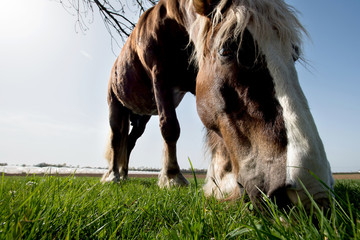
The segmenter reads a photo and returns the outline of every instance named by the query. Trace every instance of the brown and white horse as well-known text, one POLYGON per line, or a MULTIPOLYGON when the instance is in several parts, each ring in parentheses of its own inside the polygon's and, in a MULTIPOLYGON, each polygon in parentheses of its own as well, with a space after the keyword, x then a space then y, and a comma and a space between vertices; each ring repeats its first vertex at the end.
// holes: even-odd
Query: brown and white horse
POLYGON ((304 30, 291 8, 282 0, 160 0, 156 6, 144 13, 125 45, 113 68, 110 80, 108 98, 110 109, 110 123, 112 132, 109 153, 110 170, 103 176, 103 181, 116 181, 127 176, 128 158, 136 140, 143 132, 150 115, 159 114, 161 132, 165 142, 164 166, 159 177, 159 186, 186 185, 187 181, 180 172, 176 157, 176 144, 180 130, 175 111, 185 92, 196 93, 196 98, 198 113, 208 132, 207 141, 212 154, 212 159, 208 172, 204 190, 206 195, 214 195, 218 198, 230 197, 235 198, 241 195, 245 190, 252 200, 258 199, 262 192, 281 203, 296 202, 300 200, 309 205, 309 200, 302 186, 321 204, 326 205, 329 197, 327 189, 312 176, 315 175, 324 183, 333 188, 334 182, 324 149, 306 100, 299 84, 294 62, 299 57, 301 46, 301 35, 304 30), (129 121, 134 125, 129 135, 129 121))

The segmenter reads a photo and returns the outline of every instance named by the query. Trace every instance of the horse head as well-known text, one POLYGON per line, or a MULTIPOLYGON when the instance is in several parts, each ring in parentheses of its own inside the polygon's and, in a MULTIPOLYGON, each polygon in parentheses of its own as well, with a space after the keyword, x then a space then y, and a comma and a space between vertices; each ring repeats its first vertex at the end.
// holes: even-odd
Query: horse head
POLYGON ((208 144, 212 154, 212 160, 204 189, 206 194, 215 194, 219 199, 229 194, 233 197, 239 196, 245 190, 252 200, 260 199, 262 192, 271 198, 276 198, 277 203, 287 204, 302 201, 308 208, 311 204, 308 193, 321 205, 326 206, 329 202, 329 192, 323 183, 332 188, 334 183, 329 163, 306 99, 300 87, 294 62, 300 57, 301 36, 305 31, 297 19, 292 9, 281 0, 268 1, 254 0, 193 0, 193 5, 197 14, 197 18, 193 25, 193 30, 190 34, 195 46, 194 58, 198 66, 196 89, 197 110, 201 119, 208 131, 208 144))

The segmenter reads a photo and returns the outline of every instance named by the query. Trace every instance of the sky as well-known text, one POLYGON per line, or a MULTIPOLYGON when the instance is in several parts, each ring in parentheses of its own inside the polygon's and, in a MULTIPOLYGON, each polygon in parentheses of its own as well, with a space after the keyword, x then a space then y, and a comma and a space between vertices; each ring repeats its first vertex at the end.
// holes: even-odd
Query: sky
MULTIPOLYGON (((109 132, 106 96, 108 80, 112 66, 120 49, 112 46, 110 37, 100 17, 95 13, 93 21, 85 33, 81 32, 76 25, 76 18, 67 12, 57 1, 43 0, 0 0, 0 163, 33 165, 43 162, 76 166, 106 167, 107 163, 104 157, 105 148, 109 132)), ((330 162, 333 172, 360 171, 360 93, 360 0, 349 0, 345 2, 330 0, 302 1, 288 0, 286 2, 299 10, 299 18, 311 37, 304 39, 304 51, 306 63, 296 63, 300 83, 307 98, 330 162)), ((178 160, 181 168, 186 169, 190 168, 189 157, 195 168, 207 168, 209 160, 206 156, 203 141, 205 132, 196 112, 195 97, 188 93, 176 111, 181 127, 181 135, 178 144, 178 160)), ((142 167, 161 168, 163 142, 158 125, 158 117, 154 116, 148 124, 144 134, 138 141, 130 160, 130 167, 142 167)))

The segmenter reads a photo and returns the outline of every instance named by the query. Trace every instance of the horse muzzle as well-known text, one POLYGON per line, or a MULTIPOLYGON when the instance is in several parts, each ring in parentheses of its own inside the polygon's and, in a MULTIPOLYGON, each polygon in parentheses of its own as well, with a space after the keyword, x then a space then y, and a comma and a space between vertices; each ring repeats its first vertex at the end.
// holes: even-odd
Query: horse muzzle
POLYGON ((330 208, 330 203, 331 193, 325 189, 321 189, 318 191, 314 191, 310 192, 304 189, 297 189, 291 186, 287 186, 278 189, 271 193, 268 197, 274 201, 278 206, 280 208, 284 208, 295 205, 302 205, 306 211, 310 211, 310 209, 316 205, 321 209, 326 210, 330 208))

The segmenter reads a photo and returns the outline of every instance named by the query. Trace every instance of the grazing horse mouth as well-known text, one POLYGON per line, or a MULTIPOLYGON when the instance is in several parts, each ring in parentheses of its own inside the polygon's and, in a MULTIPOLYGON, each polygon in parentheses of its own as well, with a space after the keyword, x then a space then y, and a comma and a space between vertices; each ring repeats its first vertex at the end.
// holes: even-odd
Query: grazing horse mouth
POLYGON ((271 200, 275 202, 280 209, 287 209, 292 206, 297 205, 302 205, 306 211, 309 211, 314 204, 317 204, 321 208, 325 209, 329 209, 330 205, 330 193, 325 190, 312 194, 306 189, 302 189, 296 188, 291 185, 286 185, 285 187, 277 189, 277 190, 269 194, 268 196, 271 200))

